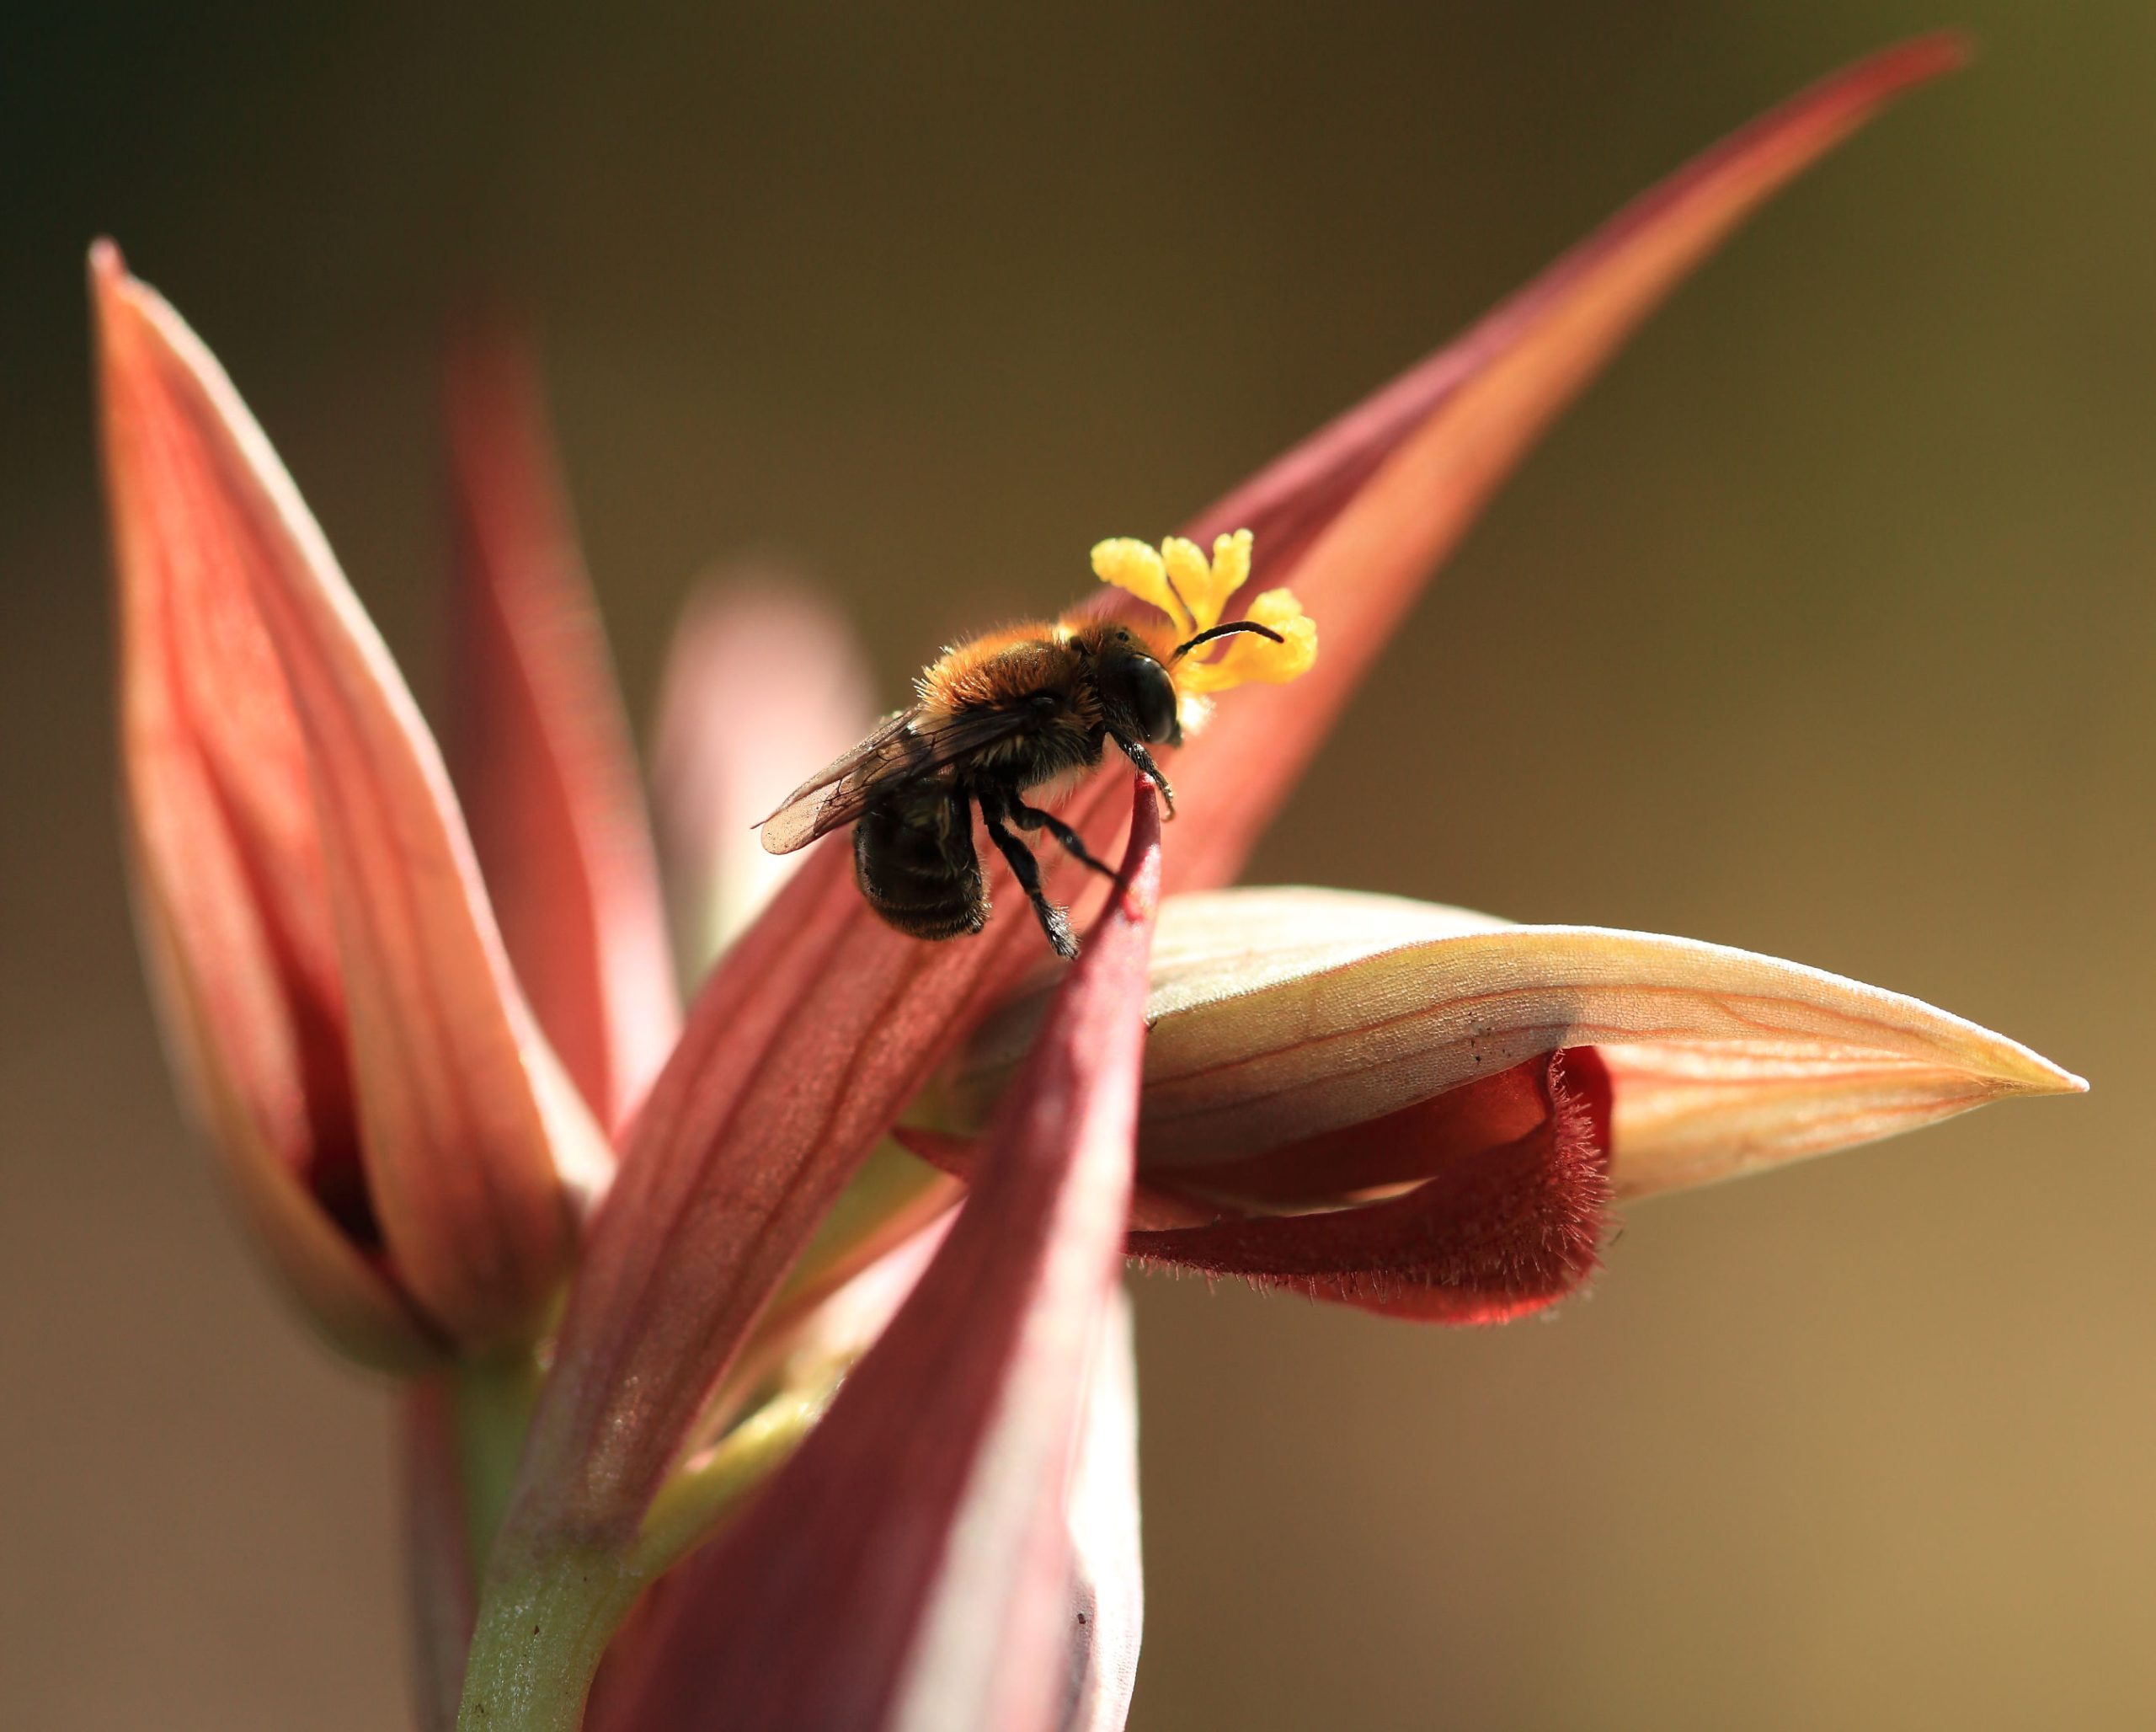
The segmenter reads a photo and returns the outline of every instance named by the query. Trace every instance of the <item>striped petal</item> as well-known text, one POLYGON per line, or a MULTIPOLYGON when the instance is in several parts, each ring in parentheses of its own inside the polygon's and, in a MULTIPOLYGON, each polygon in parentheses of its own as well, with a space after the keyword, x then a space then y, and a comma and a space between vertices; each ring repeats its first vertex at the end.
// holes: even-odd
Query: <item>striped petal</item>
POLYGON ((115 249, 102 244, 92 256, 108 471, 119 579, 124 768, 147 949, 237 1189, 271 1257, 332 1337, 362 1357, 401 1364, 449 1344, 479 1351, 529 1337, 560 1289, 574 1252, 579 1197, 605 1173, 605 1145, 532 1023, 510 975, 440 756, 402 681, 275 456, 213 359, 162 299, 125 274, 115 249))
POLYGON ((619 1126, 649 1084, 677 1035, 680 1008, 635 753, 618 699, 602 626, 589 587, 531 360, 522 345, 501 329, 466 332, 452 351, 445 400, 457 534, 451 762, 508 953, 537 1020, 593 1112, 608 1126, 619 1126))
MULTIPOLYGON (((1695 940, 1591 927, 1514 926, 1459 909, 1331 890, 1247 889, 1171 896, 1164 908, 1148 1005, 1150 1031, 1140 1131, 1140 1170, 1147 1181, 1276 1205, 1314 1202, 1410 1179, 1418 1142, 1454 1140, 1427 1109, 1543 1053, 1592 1046, 1611 1079, 1613 1178, 1620 1195, 1643 1195, 1864 1143, 2010 1096, 2079 1092, 2081 1080, 2011 1040, 1913 999, 1793 963, 1695 940)), ((952 1093, 960 1112, 983 1113, 1041 1012, 1022 999, 982 1029, 952 1093)))

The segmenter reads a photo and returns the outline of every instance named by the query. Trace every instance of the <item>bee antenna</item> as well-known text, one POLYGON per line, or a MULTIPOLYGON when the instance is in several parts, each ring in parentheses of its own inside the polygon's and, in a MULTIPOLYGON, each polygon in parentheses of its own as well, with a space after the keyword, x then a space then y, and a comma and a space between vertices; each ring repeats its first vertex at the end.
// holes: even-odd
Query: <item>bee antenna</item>
POLYGON ((1199 633, 1177 648, 1168 662, 1171 666, 1178 661, 1189 651, 1207 643, 1229 635, 1247 633, 1260 635, 1276 644, 1285 642, 1280 633, 1253 621, 1238 620, 1219 624, 1199 633))

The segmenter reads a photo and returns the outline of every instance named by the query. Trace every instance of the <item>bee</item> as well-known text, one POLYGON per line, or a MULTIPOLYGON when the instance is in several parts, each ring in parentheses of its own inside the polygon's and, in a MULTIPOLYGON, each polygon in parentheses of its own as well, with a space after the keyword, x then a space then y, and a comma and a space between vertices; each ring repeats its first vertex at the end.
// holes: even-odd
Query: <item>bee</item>
POLYGON ((992 911, 973 834, 974 809, 1027 898, 1053 949, 1066 960, 1078 953, 1066 911, 1046 900, 1038 859, 1017 831, 1043 831, 1085 866, 1113 879, 1115 870, 1092 855, 1073 828, 1026 796, 1054 801, 1099 767, 1111 739, 1174 811, 1172 792, 1149 748, 1182 744, 1177 694, 1170 671, 1191 650, 1228 635, 1250 632, 1281 643, 1280 633, 1249 619, 1217 624, 1176 645, 1123 620, 1078 614, 1003 630, 948 649, 917 678, 915 704, 886 718, 868 737, 802 784, 760 826, 766 851, 787 854, 851 823, 857 883, 871 908, 901 933, 937 941, 979 933, 992 911))

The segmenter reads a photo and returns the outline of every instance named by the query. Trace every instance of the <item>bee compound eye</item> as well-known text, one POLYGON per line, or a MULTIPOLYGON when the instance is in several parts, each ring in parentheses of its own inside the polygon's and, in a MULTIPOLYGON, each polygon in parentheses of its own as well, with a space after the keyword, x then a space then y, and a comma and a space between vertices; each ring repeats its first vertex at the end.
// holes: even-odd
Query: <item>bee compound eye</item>
POLYGON ((1149 744, 1171 743, 1177 733, 1177 697, 1171 680, 1160 664, 1145 659, 1134 666, 1131 685, 1135 715, 1149 744))

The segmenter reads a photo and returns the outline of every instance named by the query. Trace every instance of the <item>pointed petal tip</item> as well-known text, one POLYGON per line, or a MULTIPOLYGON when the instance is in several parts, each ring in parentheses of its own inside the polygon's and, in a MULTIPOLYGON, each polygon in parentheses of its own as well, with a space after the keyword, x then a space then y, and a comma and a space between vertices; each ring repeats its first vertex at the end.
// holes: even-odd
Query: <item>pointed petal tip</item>
POLYGON ((90 243, 87 257, 88 278, 93 291, 101 293, 115 286, 125 277, 126 269, 120 247, 109 236, 99 236, 90 243))
POLYGON ((131 271, 119 244, 109 237, 99 237, 92 243, 87 254, 87 275, 92 302, 100 329, 109 336, 119 318, 125 314, 147 323, 167 323, 187 329, 157 291, 131 271))
POLYGON ((115 341, 125 329, 130 315, 141 316, 141 297, 150 291, 130 273, 119 245, 109 237, 99 237, 88 250, 86 271, 94 341, 94 356, 101 372, 109 366, 115 341))
POLYGON ((1973 35, 1964 28, 1951 27, 1924 34, 1879 51, 1870 61, 1877 83, 1896 86, 1916 83, 1965 68, 1976 57, 1977 44, 1973 35))
MULTIPOLYGON (((1884 1004, 1900 1007, 1930 1029, 1936 1056, 1950 1061, 1972 1081, 1983 1085, 1989 1098, 2079 1094, 2089 1093, 2089 1082, 2024 1044, 1974 1021, 1938 1008, 1919 998, 1875 987, 1859 988, 1884 1004)), ((1831 985, 1849 985, 1835 976, 1822 974, 1831 985)))
POLYGON ((1999 1074, 2003 1093, 2037 1096, 2088 1093, 2090 1085, 2087 1080, 2028 1048, 2000 1037, 2001 1045, 2011 1054, 2007 1063, 2001 1066, 1999 1074))

